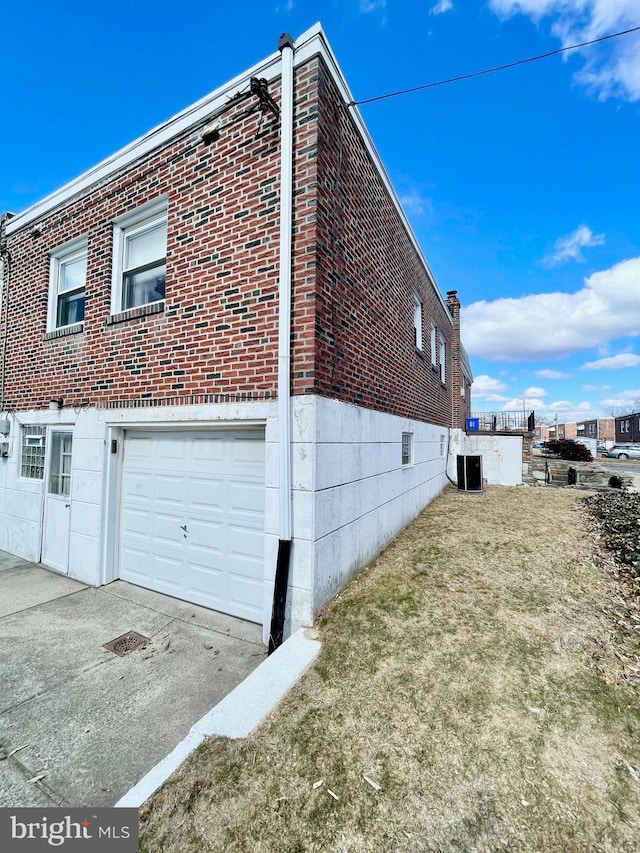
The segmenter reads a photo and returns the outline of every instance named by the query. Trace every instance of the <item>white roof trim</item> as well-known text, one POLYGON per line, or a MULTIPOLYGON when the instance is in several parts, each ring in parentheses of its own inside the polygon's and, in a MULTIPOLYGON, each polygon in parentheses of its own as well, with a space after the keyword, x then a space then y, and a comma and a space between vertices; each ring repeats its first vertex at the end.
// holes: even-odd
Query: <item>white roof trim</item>
MULTIPOLYGON (((281 75, 281 55, 278 50, 264 60, 231 80, 211 93, 134 141, 61 188, 6 222, 6 235, 14 233, 40 217, 45 215, 150 152, 194 126, 212 118, 242 86, 247 84, 251 77, 261 76, 271 80, 281 75)), ((346 104, 354 100, 320 24, 316 23, 295 40, 295 67, 300 65, 317 55, 322 55, 346 104)), ((354 106, 349 109, 371 157, 376 166, 410 240, 427 272, 447 317, 453 323, 445 302, 435 283, 435 279, 366 127, 359 110, 354 106)))

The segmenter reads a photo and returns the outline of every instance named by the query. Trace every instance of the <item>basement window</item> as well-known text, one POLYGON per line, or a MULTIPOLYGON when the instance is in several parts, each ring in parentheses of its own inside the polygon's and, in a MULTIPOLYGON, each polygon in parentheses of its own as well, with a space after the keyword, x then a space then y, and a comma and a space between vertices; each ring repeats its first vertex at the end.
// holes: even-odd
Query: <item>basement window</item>
POLYGON ((402 432, 402 465, 407 466, 413 464, 413 433, 407 432, 402 432))
POLYGON ((44 426, 26 425, 22 427, 21 458, 20 476, 25 478, 42 480, 44 475, 45 443, 45 433, 46 429, 44 426))

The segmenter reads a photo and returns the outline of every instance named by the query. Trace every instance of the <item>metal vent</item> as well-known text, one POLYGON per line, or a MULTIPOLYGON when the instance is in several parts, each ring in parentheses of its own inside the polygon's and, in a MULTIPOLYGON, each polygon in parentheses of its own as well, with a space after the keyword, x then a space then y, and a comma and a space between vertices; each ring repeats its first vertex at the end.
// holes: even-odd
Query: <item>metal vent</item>
POLYGON ((148 638, 134 631, 131 631, 107 643, 102 646, 106 649, 113 652, 117 655, 124 656, 137 649, 145 648, 150 641, 148 638))

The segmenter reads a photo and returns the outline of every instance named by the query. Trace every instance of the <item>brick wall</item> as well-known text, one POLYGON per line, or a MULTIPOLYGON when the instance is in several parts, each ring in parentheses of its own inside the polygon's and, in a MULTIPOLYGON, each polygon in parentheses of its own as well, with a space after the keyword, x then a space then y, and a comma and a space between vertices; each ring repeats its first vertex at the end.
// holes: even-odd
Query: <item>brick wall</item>
MULTIPOLYGON (((435 292, 360 135, 325 66, 319 60, 318 73, 319 111, 318 122, 316 279, 314 291, 307 291, 305 297, 314 307, 316 351, 313 371, 309 359, 303 360, 295 349, 293 393, 318 393, 369 408, 444 425, 450 425, 452 330, 451 320, 435 292), (430 346, 430 320, 445 337, 447 359, 446 384, 441 383, 439 365, 432 368, 430 346), (422 352, 416 350, 413 324, 414 292, 422 302, 422 352)), ((298 322, 293 329, 300 335, 302 327, 298 322)))
POLYGON ((216 143, 204 144, 200 138, 201 128, 195 128, 39 222, 7 237, 12 260, 11 292, 8 307, 10 336, 5 403, 8 409, 46 408, 51 397, 64 396, 65 405, 100 404, 118 399, 157 398, 223 392, 275 393, 277 372, 277 291, 279 232, 279 125, 268 114, 260 124, 259 114, 237 120, 248 105, 245 101, 224 115, 223 124, 228 125, 216 143), (109 325, 114 219, 161 195, 168 196, 168 226, 165 310, 109 325), (82 332, 45 340, 49 277, 49 253, 68 240, 84 235, 89 237, 84 328, 82 332))
MULTIPOLYGON (((50 399, 62 396, 66 405, 113 405, 115 401, 162 400, 214 394, 277 395, 277 347, 280 133, 271 115, 243 117, 246 101, 224 114, 220 139, 207 145, 200 138, 202 127, 194 128, 86 193, 8 238, 12 262, 11 294, 7 309, 11 334, 7 360, 6 409, 47 408, 50 399), (126 320, 114 323, 109 320, 113 245, 113 220, 162 195, 168 198, 168 234, 165 302, 130 311, 126 320), (74 238, 86 235, 88 242, 85 317, 82 331, 57 337, 46 336, 50 252, 74 238)), ((322 60, 318 56, 295 71, 292 347, 292 393, 319 394, 382 411, 444 425, 451 424, 453 332, 451 319, 436 294, 361 137, 322 60), (446 383, 440 381, 440 365, 432 366, 429 323, 433 320, 446 342, 446 383), (413 325, 414 293, 422 301, 422 349, 416 350, 413 325)), ((271 92, 279 100, 278 85, 271 92)))

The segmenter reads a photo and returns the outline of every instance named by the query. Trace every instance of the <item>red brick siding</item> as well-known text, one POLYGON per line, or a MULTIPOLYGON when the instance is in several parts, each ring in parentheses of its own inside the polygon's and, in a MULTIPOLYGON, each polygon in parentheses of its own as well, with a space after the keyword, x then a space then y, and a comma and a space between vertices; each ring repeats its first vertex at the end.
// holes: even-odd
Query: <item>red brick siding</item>
MULTIPOLYGON (((452 326, 450 317, 437 296, 352 119, 322 61, 318 63, 318 96, 317 229, 315 294, 305 293, 308 301, 315 304, 315 360, 313 368, 299 357, 294 360, 293 393, 317 393, 380 411, 445 425, 451 424, 451 378, 452 326), (430 348, 430 320, 445 337, 447 357, 446 386, 440 382, 440 372, 432 367, 430 348), (423 354, 416 352, 413 327, 414 291, 423 304, 423 354)), ((302 337, 302 325, 296 321, 293 329, 302 337)))
POLYGON ((11 333, 7 365, 6 408, 43 408, 52 397, 64 396, 65 404, 102 404, 116 399, 235 392, 276 393, 277 361, 277 289, 279 233, 279 127, 268 114, 261 125, 258 114, 233 122, 249 106, 245 102, 226 114, 221 121, 227 126, 218 141, 208 145, 200 141, 200 129, 194 129, 39 222, 40 236, 34 236, 32 225, 8 237, 12 261, 11 294, 7 307, 11 333), (168 230, 165 311, 109 325, 114 219, 161 195, 168 195, 168 230), (45 341, 50 252, 72 238, 88 235, 88 260, 84 331, 45 341))
MULTIPOLYGON (((37 234, 31 225, 8 238, 12 264, 6 392, 6 408, 44 408, 52 397, 64 396, 66 405, 107 405, 118 400, 163 399, 220 393, 277 394, 277 357, 280 133, 270 116, 239 118, 247 103, 225 114, 219 141, 203 144, 198 127, 39 221, 37 234), (161 195, 168 196, 168 234, 165 311, 109 324, 114 219, 161 195), (49 252, 81 234, 88 236, 88 267, 84 329, 80 333, 45 339, 49 276, 49 252)), ((316 58, 296 70, 292 311, 292 392, 322 394, 378 410, 447 425, 451 419, 452 326, 401 223, 385 187, 321 59, 316 58), (432 318, 447 341, 447 386, 431 364, 429 328, 432 318), (423 301, 423 353, 416 353, 413 335, 413 292, 423 301)))

